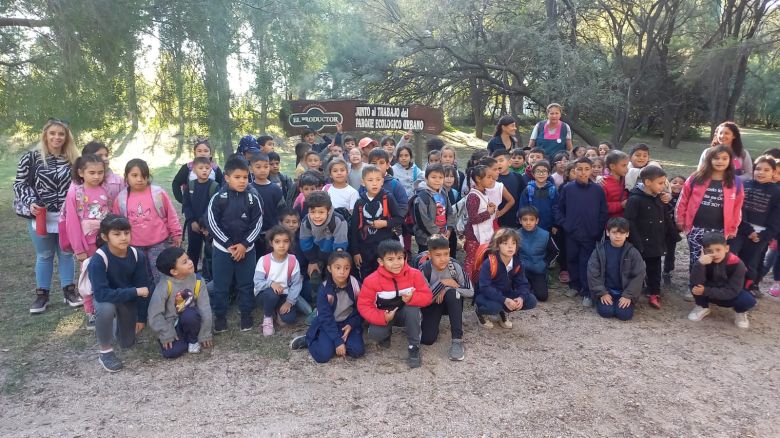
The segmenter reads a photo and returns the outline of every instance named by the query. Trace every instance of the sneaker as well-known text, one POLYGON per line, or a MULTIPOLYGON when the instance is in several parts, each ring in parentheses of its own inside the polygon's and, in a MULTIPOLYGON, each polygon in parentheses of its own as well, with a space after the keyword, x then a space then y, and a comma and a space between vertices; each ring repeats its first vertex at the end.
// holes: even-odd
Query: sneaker
POLYGON ((484 327, 489 329, 494 327, 493 323, 478 311, 476 311, 476 313, 478 320, 479 324, 483 326, 484 327))
POLYGON ((421 353, 420 346, 416 345, 409 345, 408 350, 408 357, 407 361, 409 368, 419 368, 421 365, 421 353))
POLYGON ((290 343, 290 349, 293 350, 297 350, 306 349, 308 346, 307 339, 306 341, 306 336, 298 336, 294 338, 293 338, 291 342, 290 343))
POLYGON ((711 310, 708 308, 704 308, 700 306, 696 305, 691 311, 688 315, 688 319, 692 321, 700 321, 711 313, 711 310))
POLYGON ((241 314, 240 323, 240 330, 245 332, 251 330, 253 326, 253 318, 251 314, 241 314))
POLYGON ((71 285, 73 284, 63 287, 64 303, 69 305, 71 307, 78 307, 83 306, 83 299, 76 291, 75 285, 71 285))
POLYGON ((558 276, 559 282, 564 283, 569 283, 570 279, 570 277, 568 271, 561 271, 558 276))
POLYGON ((43 313, 46 309, 48 305, 49 301, 49 291, 45 289, 36 289, 36 299, 29 309, 30 314, 38 314, 43 313))
POLYGON ((591 298, 587 296, 586 296, 582 298, 582 306, 585 307, 593 307, 593 302, 591 298))
POLYGON ((263 318, 262 327, 262 332, 264 336, 272 336, 274 333, 274 325, 273 318, 271 317, 265 317, 263 318))
POLYGON ((201 349, 200 342, 195 342, 197 343, 189 343, 188 346, 188 353, 195 354, 200 353, 201 349))
POLYGON ((662 275, 663 282, 666 287, 671 286, 672 282, 671 281, 671 273, 665 272, 662 275))
POLYGON ((650 306, 659 309, 661 308, 660 297, 659 295, 649 295, 648 300, 650 306))
POLYGON ((451 346, 449 350, 449 356, 450 360, 455 361, 462 361, 465 356, 465 352, 462 339, 452 339, 451 346))
POLYGON ((95 329, 96 316, 93 314, 87 314, 87 317, 86 330, 90 331, 94 331, 95 329))
POLYGON ((569 298, 573 298, 579 295, 579 291, 578 291, 574 289, 566 289, 566 290, 564 293, 565 296, 569 298))
POLYGON ((776 282, 776 283, 772 285, 768 291, 768 294, 774 297, 780 297, 780 282, 776 282))
POLYGON ((389 349, 391 346, 391 336, 389 336, 377 343, 378 346, 384 349, 389 349))
POLYGON ((513 327, 513 323, 510 321, 506 312, 501 311, 499 314, 498 325, 503 328, 506 329, 510 329, 513 327))
POLYGON ((116 355, 113 351, 105 353, 99 353, 99 362, 106 371, 111 372, 117 372, 123 368, 123 365, 121 361, 116 355))
POLYGON ((213 331, 215 334, 222 333, 227 331, 227 322, 225 317, 216 317, 214 324, 213 331))
POLYGON ((685 302, 692 302, 694 301, 694 297, 691 292, 690 290, 686 289, 682 292, 682 296, 685 302))
POLYGON ((307 316, 305 320, 305 324, 308 326, 312 325, 317 316, 317 310, 313 309, 307 316))
POLYGON ((735 325, 739 328, 744 329, 748 329, 749 327, 749 322, 747 312, 743 312, 741 313, 735 313, 735 325))

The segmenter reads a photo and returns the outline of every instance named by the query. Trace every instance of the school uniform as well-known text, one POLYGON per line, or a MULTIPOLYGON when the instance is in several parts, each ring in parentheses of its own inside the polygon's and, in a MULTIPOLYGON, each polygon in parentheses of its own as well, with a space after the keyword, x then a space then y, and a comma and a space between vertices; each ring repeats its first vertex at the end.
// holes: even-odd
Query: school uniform
POLYGON ((614 247, 608 239, 597 245, 588 262, 588 283, 596 305, 597 314, 605 318, 616 318, 624 321, 632 319, 636 300, 640 297, 645 276, 645 264, 640 253, 631 243, 627 242, 621 247, 614 247), (619 308, 618 303, 622 296, 632 301, 627 308, 619 308), (601 297, 609 293, 612 298, 612 306, 601 303, 601 297))
POLYGON ((497 315, 501 312, 511 312, 504 304, 506 298, 515 299, 519 297, 523 299, 523 306, 521 310, 531 310, 538 304, 535 296, 531 293, 530 286, 523 272, 520 256, 516 254, 507 267, 498 254, 489 254, 482 264, 479 274, 479 284, 475 294, 475 304, 480 315, 497 315), (491 263, 495 263, 495 277, 492 272, 491 263), (494 261, 489 260, 493 257, 494 261))
POLYGON ((360 292, 360 286, 355 277, 351 277, 344 288, 338 287, 330 280, 323 283, 317 295, 317 316, 307 331, 306 336, 309 353, 316 362, 325 363, 335 356, 336 348, 344 344, 348 356, 355 358, 361 357, 366 353, 362 334, 363 320, 357 309, 357 298, 360 292), (342 339, 343 328, 348 325, 352 328, 346 340, 342 339))

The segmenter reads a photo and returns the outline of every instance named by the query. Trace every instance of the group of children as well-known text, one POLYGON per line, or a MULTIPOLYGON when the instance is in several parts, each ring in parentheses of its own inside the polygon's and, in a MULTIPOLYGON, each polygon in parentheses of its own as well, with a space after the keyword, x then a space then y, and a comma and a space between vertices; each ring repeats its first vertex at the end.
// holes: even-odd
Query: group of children
POLYGON ((696 305, 688 317, 697 321, 709 314, 709 303, 736 309, 738 327, 748 327, 746 311, 756 304, 748 289, 757 288, 767 247, 780 230, 780 192, 776 153, 756 159, 752 182, 735 177, 729 147, 713 146, 701 168, 688 178, 669 178, 659 164, 650 161, 647 145, 635 145, 628 155, 605 144, 546 159, 543 149, 476 151, 461 172, 455 151, 436 137, 428 141, 427 164, 421 169, 414 162, 408 132, 399 140, 343 137, 340 126, 336 138, 316 145, 314 132, 306 132, 295 149, 298 160, 295 179, 283 175, 272 137, 244 137, 220 170, 205 139, 195 143, 193 161, 182 166, 173 183, 174 197, 182 203, 184 226, 165 190, 152 184, 148 166, 141 158, 128 161, 123 179, 109 171, 107 147, 99 143, 88 144, 77 162, 63 217, 66 239, 83 266, 79 283, 89 327, 96 329, 102 367, 115 372, 123 365, 112 349, 114 317, 120 346, 129 347, 147 322, 158 335, 162 356, 170 358, 211 346, 212 334, 226 332, 230 297, 237 299, 242 332, 254 328, 254 308, 263 307, 260 328, 266 337, 302 316, 309 325, 306 335, 293 338, 292 349, 307 349, 317 362, 326 362, 335 356, 360 357, 365 353, 364 338, 389 347, 393 325, 406 327, 409 367, 421 366, 421 345, 437 341, 442 315, 449 315, 451 337, 449 359, 463 360, 463 309, 466 298, 473 303, 480 326, 511 328, 510 314, 548 300, 548 273, 557 263, 559 281, 601 316, 630 320, 643 293, 652 307, 661 308, 661 282, 669 284, 680 230, 688 234, 691 278, 688 289, 696 305), (464 264, 457 262, 458 236, 463 235, 464 264), (186 229, 187 250, 179 248, 186 229), (412 236, 419 250, 412 254, 412 236))

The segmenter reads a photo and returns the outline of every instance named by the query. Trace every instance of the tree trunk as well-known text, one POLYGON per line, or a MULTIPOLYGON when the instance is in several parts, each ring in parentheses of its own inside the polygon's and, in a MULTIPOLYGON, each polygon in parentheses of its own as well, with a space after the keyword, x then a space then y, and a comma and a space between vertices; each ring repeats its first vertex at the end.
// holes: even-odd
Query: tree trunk
POLYGON ((485 99, 478 81, 476 78, 469 78, 470 101, 471 109, 473 114, 475 126, 475 136, 479 138, 483 138, 485 121, 484 118, 484 107, 485 99))
POLYGON ((227 68, 227 57, 230 52, 231 37, 228 20, 231 9, 230 2, 206 2, 208 11, 206 27, 207 31, 202 42, 205 77, 204 84, 206 89, 208 114, 209 135, 214 145, 220 147, 226 159, 233 151, 231 140, 230 96, 227 68))
POLYGON ((131 47, 126 52, 125 57, 126 67, 125 65, 126 72, 128 111, 131 121, 131 128, 133 132, 137 131, 139 127, 139 113, 138 98, 136 84, 135 54, 131 44, 131 47))
POLYGON ((574 120, 568 117, 564 116, 562 120, 569 125, 573 133, 576 134, 584 140, 588 145, 593 147, 597 146, 599 142, 599 138, 592 132, 588 129, 581 125, 581 124, 578 120, 574 120))

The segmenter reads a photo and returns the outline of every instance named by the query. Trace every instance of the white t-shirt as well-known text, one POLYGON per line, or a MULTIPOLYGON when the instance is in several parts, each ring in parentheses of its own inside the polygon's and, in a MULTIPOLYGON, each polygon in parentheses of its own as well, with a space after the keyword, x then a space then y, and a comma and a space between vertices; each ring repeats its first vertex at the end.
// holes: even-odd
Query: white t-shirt
MULTIPOLYGON (((283 260, 285 261, 277 261, 272 254, 268 254, 270 261, 269 272, 266 273, 264 264, 262 260, 258 261, 255 271, 264 273, 268 282, 276 282, 284 285, 285 291, 287 294, 288 286, 292 280, 288 278, 288 263, 290 260, 289 256, 283 260)), ((293 278, 300 274, 300 266, 296 263, 292 273, 293 278)))
POLYGON ((489 201, 494 203, 496 206, 500 205, 503 200, 503 196, 504 184, 500 182, 496 182, 493 188, 486 188, 485 191, 486 196, 489 201))
POLYGON ((334 185, 328 188, 327 192, 330 197, 334 209, 337 208, 345 208, 352 212, 354 206, 359 197, 358 191, 348 184, 345 188, 336 188, 334 185))

